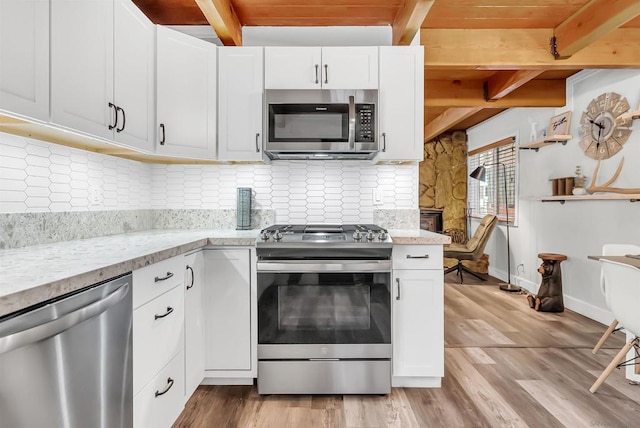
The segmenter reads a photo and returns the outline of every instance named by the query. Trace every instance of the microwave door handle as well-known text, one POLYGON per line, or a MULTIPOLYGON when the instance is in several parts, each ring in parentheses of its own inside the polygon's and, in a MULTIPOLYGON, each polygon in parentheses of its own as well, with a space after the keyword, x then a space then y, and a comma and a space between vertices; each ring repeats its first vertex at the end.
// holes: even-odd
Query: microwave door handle
POLYGON ((356 120, 355 101, 355 96, 349 96, 349 145, 351 150, 355 150, 355 124, 356 120))

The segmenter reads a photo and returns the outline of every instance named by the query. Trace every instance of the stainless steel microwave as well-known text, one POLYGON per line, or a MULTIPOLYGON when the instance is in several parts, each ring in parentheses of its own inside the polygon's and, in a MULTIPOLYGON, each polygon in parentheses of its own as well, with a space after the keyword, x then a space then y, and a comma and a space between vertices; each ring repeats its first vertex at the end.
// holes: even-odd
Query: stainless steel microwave
POLYGON ((265 153, 272 159, 372 159, 378 151, 376 120, 377 116, 376 101, 377 95, 376 91, 316 91, 273 91, 267 94, 266 111, 265 115, 266 129, 265 153))

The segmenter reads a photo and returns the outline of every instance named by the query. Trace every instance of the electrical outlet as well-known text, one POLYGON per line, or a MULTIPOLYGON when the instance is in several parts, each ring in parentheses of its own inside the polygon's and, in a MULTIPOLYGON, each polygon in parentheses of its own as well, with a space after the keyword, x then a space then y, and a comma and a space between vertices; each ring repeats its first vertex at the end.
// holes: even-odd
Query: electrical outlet
POLYGON ((103 199, 102 190, 99 185, 90 185, 89 188, 89 204, 93 206, 96 206, 101 204, 103 199))
POLYGON ((378 188, 377 188, 372 189, 373 204, 376 205, 382 205, 383 203, 383 192, 378 188))

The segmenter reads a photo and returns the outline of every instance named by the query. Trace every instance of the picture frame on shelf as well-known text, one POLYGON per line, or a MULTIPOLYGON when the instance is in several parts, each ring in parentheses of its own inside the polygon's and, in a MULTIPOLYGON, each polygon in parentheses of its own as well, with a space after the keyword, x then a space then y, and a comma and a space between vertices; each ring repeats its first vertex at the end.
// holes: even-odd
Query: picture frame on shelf
POLYGON ((571 111, 566 111, 551 118, 549 124, 547 132, 547 136, 560 135, 569 135, 569 130, 571 115, 571 111))

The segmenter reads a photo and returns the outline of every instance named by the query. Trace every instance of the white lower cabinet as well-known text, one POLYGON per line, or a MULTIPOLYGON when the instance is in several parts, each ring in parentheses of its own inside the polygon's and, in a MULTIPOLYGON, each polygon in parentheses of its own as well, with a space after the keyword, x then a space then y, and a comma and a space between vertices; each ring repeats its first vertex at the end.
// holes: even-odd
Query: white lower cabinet
POLYGON ((202 250, 185 256, 185 280, 184 284, 185 304, 185 397, 187 400, 193 393, 203 380, 204 374, 204 332, 203 295, 203 255, 202 250))
MULTIPOLYGON (((256 318, 255 309, 252 304, 255 284, 253 280, 255 261, 252 249, 206 249, 204 253, 205 279, 204 297, 205 351, 205 378, 239 379, 244 378, 252 380, 256 373, 255 352, 252 337, 252 325, 256 318)), ((206 379, 204 383, 215 383, 206 379)))
POLYGON ((137 394, 134 397, 134 428, 149 428, 170 427, 180 414, 184 407, 184 379, 183 375, 184 365, 184 353, 180 352, 137 394))
POLYGON ((182 410, 185 402, 185 374, 184 351, 185 338, 184 285, 184 256, 177 256, 133 271, 133 299, 134 303, 133 318, 133 408, 135 428, 148 427, 158 428, 171 426, 182 410))
POLYGON ((442 245, 396 245, 393 249, 393 290, 392 294, 393 304, 393 326, 392 385, 396 387, 439 387, 444 373, 444 316, 442 254, 442 245))

